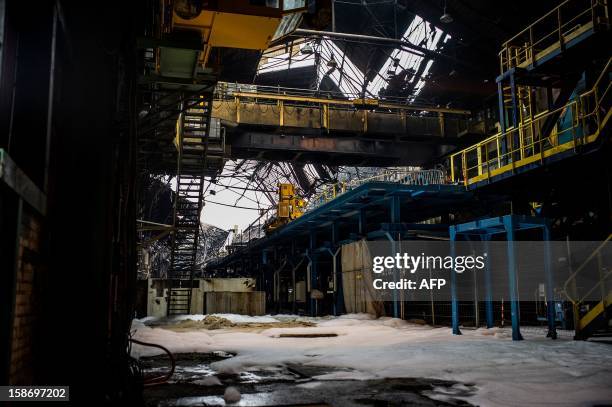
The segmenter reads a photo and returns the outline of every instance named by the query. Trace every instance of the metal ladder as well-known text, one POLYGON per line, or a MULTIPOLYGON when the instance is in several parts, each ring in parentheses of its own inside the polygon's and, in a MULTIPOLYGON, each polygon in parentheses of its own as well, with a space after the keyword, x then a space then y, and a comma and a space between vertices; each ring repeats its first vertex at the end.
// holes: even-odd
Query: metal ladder
POLYGON ((216 177, 223 167, 225 147, 218 120, 211 120, 212 94, 194 96, 183 101, 183 110, 177 122, 177 134, 175 140, 178 152, 176 185, 174 201, 174 215, 170 265, 167 276, 169 284, 167 314, 172 315, 189 314, 191 309, 192 291, 199 244, 200 214, 203 206, 204 182, 206 177, 216 177))

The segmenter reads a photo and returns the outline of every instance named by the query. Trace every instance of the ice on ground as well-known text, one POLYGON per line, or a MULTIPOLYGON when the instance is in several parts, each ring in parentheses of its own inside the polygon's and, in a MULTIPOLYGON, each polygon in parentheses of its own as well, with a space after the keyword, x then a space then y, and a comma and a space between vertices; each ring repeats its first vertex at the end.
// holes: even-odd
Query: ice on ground
POLYGON ((352 371, 340 371, 314 376, 313 379, 318 380, 372 380, 380 378, 375 375, 375 374, 350 370, 352 371))
POLYGON ((192 383, 197 385, 206 386, 218 386, 222 385, 222 384, 220 380, 217 376, 207 376, 202 379, 193 381, 192 383))
POLYGON ((337 319, 343 319, 362 320, 376 320, 376 317, 370 314, 366 313, 354 313, 350 314, 344 314, 338 317, 337 319))
MULTIPOLYGON (((334 367, 329 373, 318 376, 317 380, 392 378, 420 377, 448 380, 475 386, 478 391, 466 401, 483 406, 552 405, 566 406, 608 404, 612 401, 612 348, 607 344, 561 339, 553 341, 540 334, 524 332, 525 341, 513 342, 507 328, 464 330, 462 336, 452 336, 450 328, 434 328, 389 318, 345 317, 339 318, 325 318, 311 319, 318 325, 311 328, 273 328, 255 332, 234 329, 178 332, 147 326, 140 321, 133 321, 134 337, 142 341, 157 343, 167 347, 173 352, 229 352, 237 356, 210 364, 216 373, 237 373, 274 366, 293 364, 317 367, 334 367), (336 333, 338 337, 308 338, 278 338, 283 333, 314 332, 336 333)), ((148 356, 162 353, 157 349, 144 347, 134 344, 131 352, 136 356, 148 356)), ((449 397, 441 392, 435 392, 439 398, 449 397)))

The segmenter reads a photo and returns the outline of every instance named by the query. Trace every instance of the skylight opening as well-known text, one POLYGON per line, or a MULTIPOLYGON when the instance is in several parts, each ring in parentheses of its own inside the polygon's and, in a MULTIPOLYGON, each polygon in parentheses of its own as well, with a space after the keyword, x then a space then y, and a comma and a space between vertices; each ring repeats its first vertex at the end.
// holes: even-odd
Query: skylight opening
MULTIPOLYGON (((377 97, 395 75, 403 74, 407 76, 406 80, 413 85, 413 91, 408 101, 414 101, 423 89, 433 61, 425 56, 418 55, 418 51, 408 51, 399 47, 391 51, 389 58, 385 61, 373 80, 366 83, 365 75, 330 38, 323 37, 318 44, 303 42, 291 52, 276 53, 262 60, 256 73, 261 74, 291 69, 314 66, 316 62, 315 54, 319 53, 320 59, 317 71, 317 87, 326 75, 339 89, 347 97, 359 97, 363 94, 367 97, 377 97), (422 63, 426 64, 419 75, 422 63), (305 53, 303 49, 307 49, 310 53, 305 53)), ((440 43, 446 43, 450 36, 437 27, 416 15, 408 28, 402 37, 404 41, 432 51, 438 50, 440 43)))

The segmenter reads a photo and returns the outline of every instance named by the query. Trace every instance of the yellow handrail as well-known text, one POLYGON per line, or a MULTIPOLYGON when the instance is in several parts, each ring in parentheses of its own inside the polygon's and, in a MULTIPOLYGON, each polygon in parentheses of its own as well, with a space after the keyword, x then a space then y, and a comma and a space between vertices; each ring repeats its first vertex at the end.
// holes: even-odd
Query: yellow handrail
POLYGON ((566 0, 550 11, 532 23, 508 40, 503 43, 499 56, 501 73, 527 62, 534 62, 538 52, 549 47, 562 47, 564 42, 568 40, 568 36, 591 28, 595 28, 597 8, 605 10, 606 0, 566 0), (562 10, 571 3, 572 8, 577 5, 584 7, 577 11, 573 11, 571 16, 565 17, 562 10), (553 24, 553 31, 543 30, 543 24, 550 25, 553 18, 555 20, 553 24))
POLYGON ((505 172, 500 169, 509 166, 508 170, 532 163, 537 158, 541 158, 574 148, 579 144, 593 141, 599 133, 592 135, 583 134, 576 138, 577 130, 585 130, 584 124, 589 117, 595 120, 597 129, 601 129, 609 117, 609 112, 601 113, 600 108, 602 102, 609 94, 612 84, 609 80, 608 74, 612 65, 612 58, 609 58, 601 73, 592 88, 586 91, 563 106, 554 110, 541 113, 526 119, 516 127, 509 128, 503 133, 499 132, 472 146, 466 148, 451 155, 450 160, 453 165, 460 167, 461 171, 451 171, 451 181, 457 184, 462 176, 462 181, 466 186, 491 176, 491 171, 505 172), (573 118, 571 125, 564 129, 559 129, 555 127, 549 136, 544 138, 540 137, 541 126, 548 117, 564 112, 570 111, 573 118), (561 143, 559 138, 565 134, 571 134, 567 141, 561 143), (608 81, 604 90, 599 93, 599 87, 606 80, 608 81), (518 146, 511 143, 515 135, 518 141, 518 146), (501 152, 505 140, 508 150, 501 152), (523 136, 526 131, 529 135, 527 142, 523 136), (489 144, 493 144, 493 148, 489 152, 489 144), (483 147, 486 154, 481 154, 483 147), (470 166, 468 161, 476 164, 470 166))
POLYGON ((600 278, 599 282, 592 287, 581 299, 576 299, 571 297, 569 293, 567 288, 571 281, 575 280, 578 274, 584 270, 586 266, 607 244, 612 238, 612 234, 610 234, 589 256, 578 268, 575 272, 573 272, 565 283, 563 289, 565 295, 573 304, 577 304, 582 302, 598 287, 603 283, 608 276, 612 274, 612 270, 607 272, 602 278, 600 278))
POLYGON ((554 13, 557 13, 559 9, 570 2, 572 0, 565 0, 556 7, 536 20, 514 36, 508 40, 503 43, 504 48, 505 47, 522 35, 526 33, 536 25, 554 13))

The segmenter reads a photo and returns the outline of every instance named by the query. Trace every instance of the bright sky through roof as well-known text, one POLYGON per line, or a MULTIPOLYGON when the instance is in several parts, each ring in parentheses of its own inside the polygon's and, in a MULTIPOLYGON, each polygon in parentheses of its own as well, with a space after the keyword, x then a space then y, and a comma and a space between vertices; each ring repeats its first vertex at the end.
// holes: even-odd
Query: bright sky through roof
MULTIPOLYGON (((328 76, 345 95, 355 95, 361 93, 364 80, 364 74, 342 51, 333 41, 327 38, 323 38, 318 49, 322 58, 317 74, 319 82, 330 69, 326 63, 332 59, 336 62, 338 68, 331 70, 328 76)), ((376 97, 388 81, 388 71, 394 71, 398 73, 402 70, 418 71, 425 58, 402 49, 396 48, 391 53, 373 80, 367 84, 367 91, 369 96, 376 97)), ((408 28, 401 38, 405 41, 420 46, 429 50, 436 50, 441 40, 444 44, 451 36, 416 15, 408 28)), ((258 74, 310 66, 315 64, 314 54, 303 55, 299 53, 291 57, 291 63, 289 51, 262 61, 258 69, 258 74)), ((411 81, 417 81, 413 97, 417 97, 426 82, 422 79, 428 74, 434 61, 428 60, 421 76, 412 78, 411 81)))

